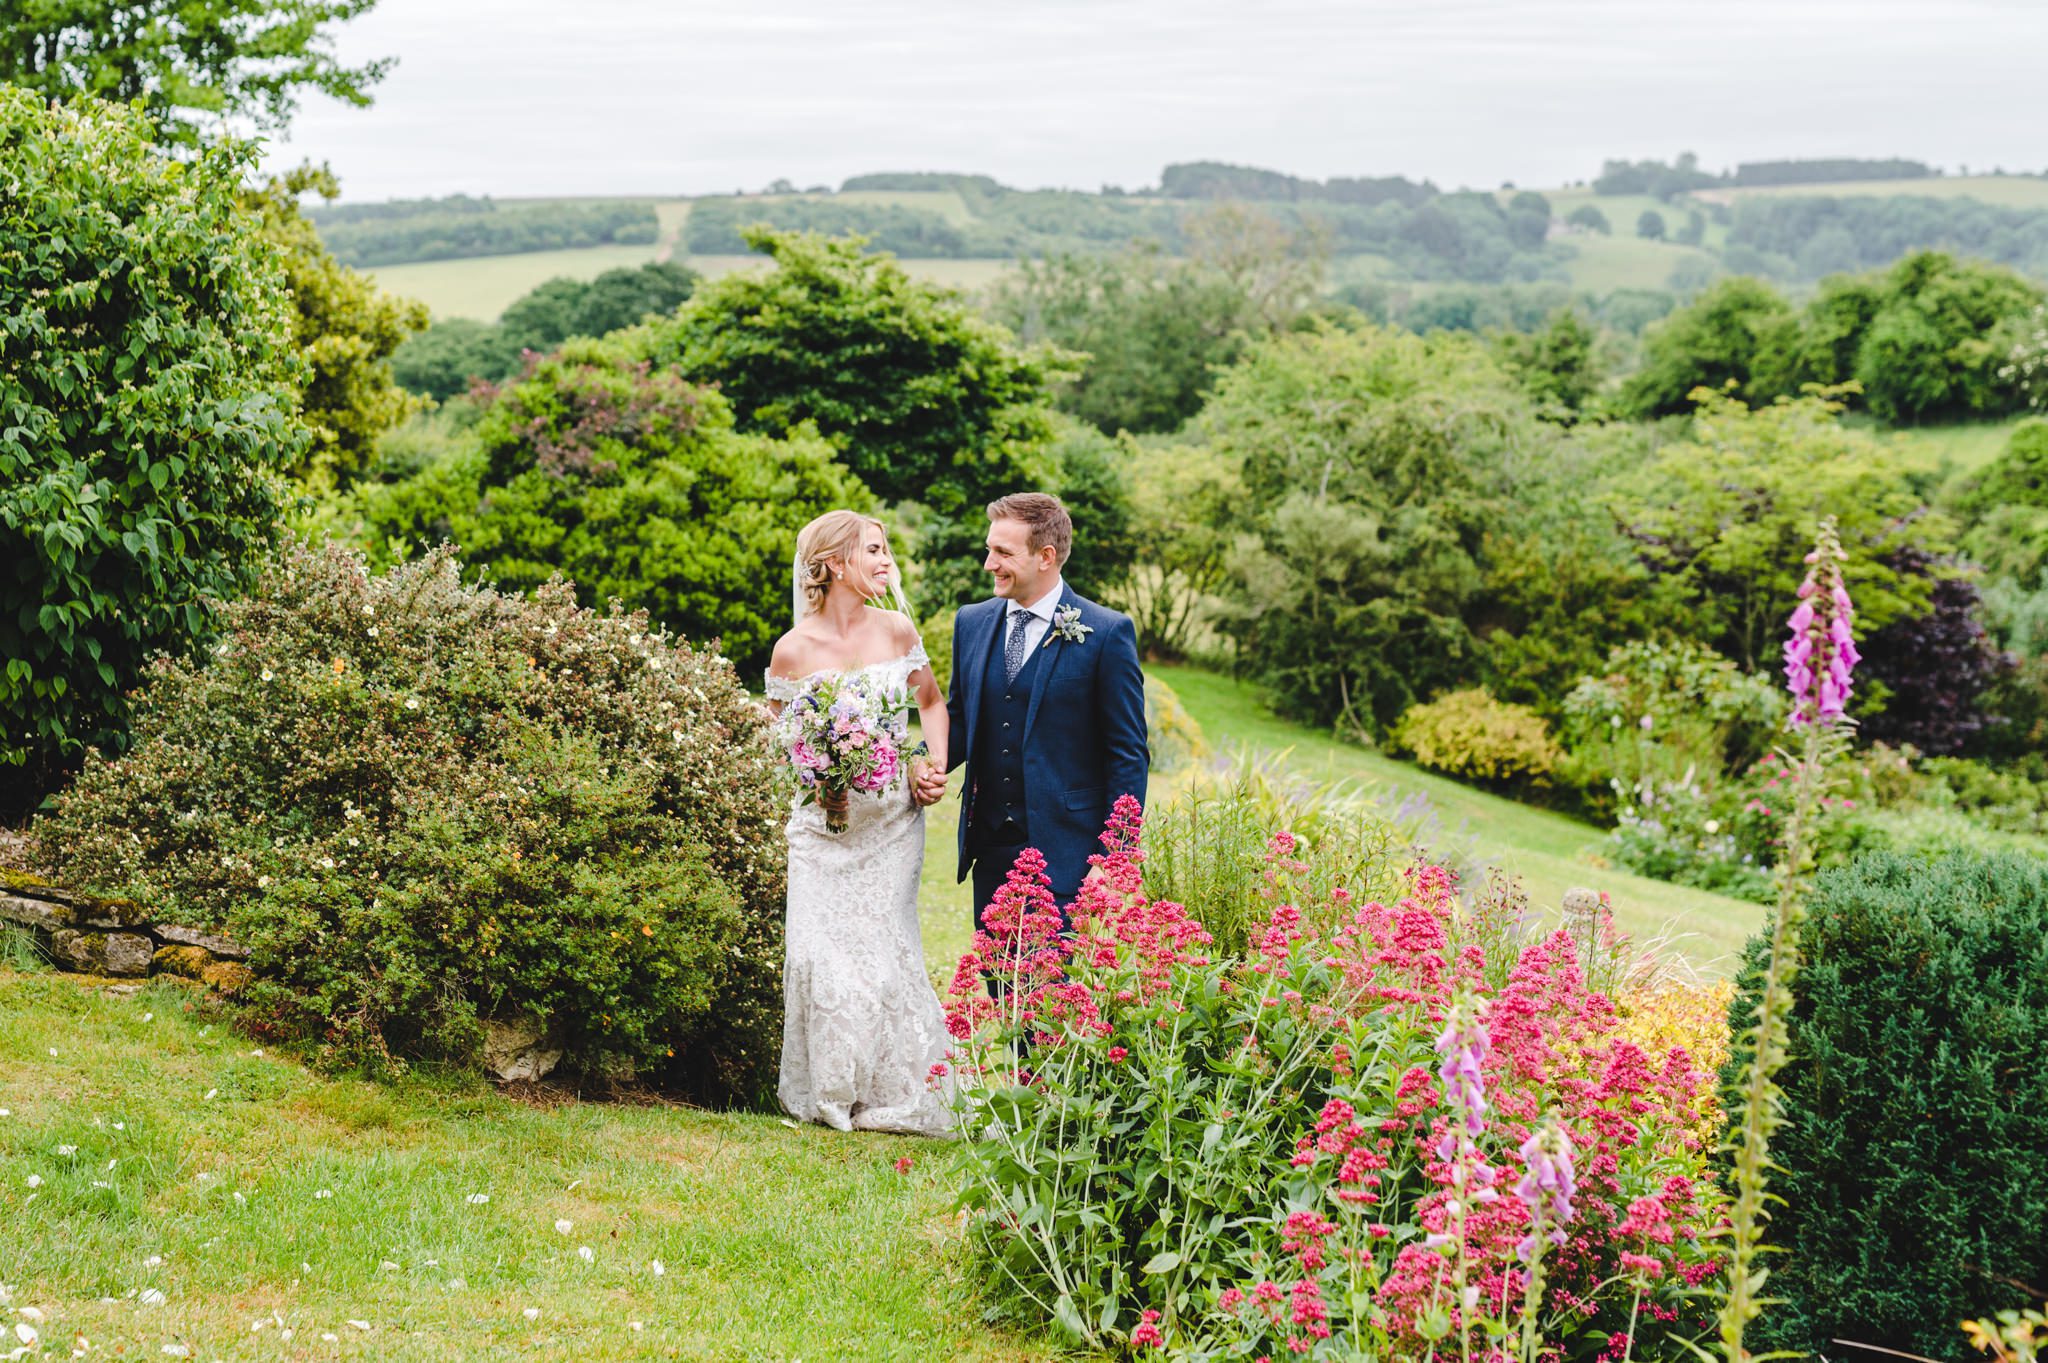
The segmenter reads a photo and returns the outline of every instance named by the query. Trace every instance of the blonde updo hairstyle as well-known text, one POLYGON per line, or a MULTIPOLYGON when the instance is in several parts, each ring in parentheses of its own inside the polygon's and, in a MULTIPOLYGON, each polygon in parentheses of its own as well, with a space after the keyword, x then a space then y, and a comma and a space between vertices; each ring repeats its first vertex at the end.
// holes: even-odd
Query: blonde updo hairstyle
POLYGON ((804 615, 814 614, 822 610, 826 594, 836 577, 831 560, 838 560, 842 571, 859 547, 862 535, 870 526, 882 532, 886 541, 886 528, 877 519, 840 508, 813 519, 797 536, 796 563, 797 584, 804 594, 804 615))

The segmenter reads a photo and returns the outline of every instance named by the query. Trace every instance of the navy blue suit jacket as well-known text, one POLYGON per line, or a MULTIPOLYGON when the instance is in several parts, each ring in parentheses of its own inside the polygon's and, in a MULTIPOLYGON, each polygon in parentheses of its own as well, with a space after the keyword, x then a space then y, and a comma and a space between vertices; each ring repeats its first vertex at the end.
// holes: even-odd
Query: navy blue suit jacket
MULTIPOLYGON (((1048 629, 1034 673, 1023 733, 1026 819, 1029 843, 1044 855, 1053 893, 1063 904, 1076 894, 1117 798, 1127 793, 1144 802, 1149 768, 1144 688, 1133 623, 1127 616, 1088 601, 1063 584, 1059 606, 1080 609, 1080 623, 1093 629, 1077 644, 1048 629)), ((950 721, 949 766, 966 766, 959 826, 959 879, 966 879, 973 861, 968 835, 977 776, 977 757, 991 741, 977 712, 987 668, 1001 665, 997 644, 1010 603, 999 597, 960 608, 955 618, 953 664, 947 703, 950 721)))

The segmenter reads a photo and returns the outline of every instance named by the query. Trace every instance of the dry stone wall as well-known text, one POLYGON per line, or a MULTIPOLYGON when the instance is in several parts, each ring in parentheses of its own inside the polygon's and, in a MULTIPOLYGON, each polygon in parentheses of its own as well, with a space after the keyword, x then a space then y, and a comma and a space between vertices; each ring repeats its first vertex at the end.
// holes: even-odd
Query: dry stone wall
POLYGON ((249 979, 246 949, 228 939, 205 931, 154 921, 146 908, 130 901, 104 899, 50 885, 30 876, 0 870, 0 921, 35 931, 61 969, 120 978, 137 978, 160 972, 198 980, 224 992, 235 992, 249 979))

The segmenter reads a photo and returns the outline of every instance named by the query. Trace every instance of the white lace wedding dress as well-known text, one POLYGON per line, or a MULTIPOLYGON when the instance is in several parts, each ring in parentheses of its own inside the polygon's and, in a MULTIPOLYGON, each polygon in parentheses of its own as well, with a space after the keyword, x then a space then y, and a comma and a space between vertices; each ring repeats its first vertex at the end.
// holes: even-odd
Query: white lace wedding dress
MULTIPOLYGON (((924 965, 917 902, 924 847, 924 813, 901 782, 879 795, 849 794, 848 827, 837 834, 828 831, 821 806, 795 804, 786 827, 789 852, 785 966, 785 1022, 778 1094, 791 1115, 843 1130, 864 1129, 937 1136, 949 1133, 951 1077, 931 1074, 945 1060, 949 1042, 942 1009, 924 965)), ((903 689, 910 674, 930 664, 921 645, 903 658, 860 669, 890 687, 903 689)), ((799 682, 769 674, 767 698, 787 704, 823 673, 799 682)))

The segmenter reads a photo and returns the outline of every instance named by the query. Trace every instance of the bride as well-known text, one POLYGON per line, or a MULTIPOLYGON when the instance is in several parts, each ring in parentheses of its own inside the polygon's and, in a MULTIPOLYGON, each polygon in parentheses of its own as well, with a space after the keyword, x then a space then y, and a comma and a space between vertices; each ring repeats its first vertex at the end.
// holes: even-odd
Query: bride
MULTIPOLYGON (((917 902, 924 847, 924 809, 917 801, 918 784, 899 777, 879 794, 850 793, 793 806, 786 828, 788 844, 784 1034, 778 1094, 791 1115, 837 1128, 943 1135, 950 1125, 948 1086, 940 1077, 949 1041, 942 1010, 924 965, 917 902), (845 815, 843 832, 828 828, 827 808, 845 815)), ((935 770, 946 770, 947 711, 913 622, 904 611, 874 608, 885 597, 904 603, 882 524, 840 509, 813 520, 798 535, 793 575, 793 628, 776 642, 766 680, 766 694, 776 715, 823 679, 859 674, 872 685, 908 693, 916 706, 935 770)))

